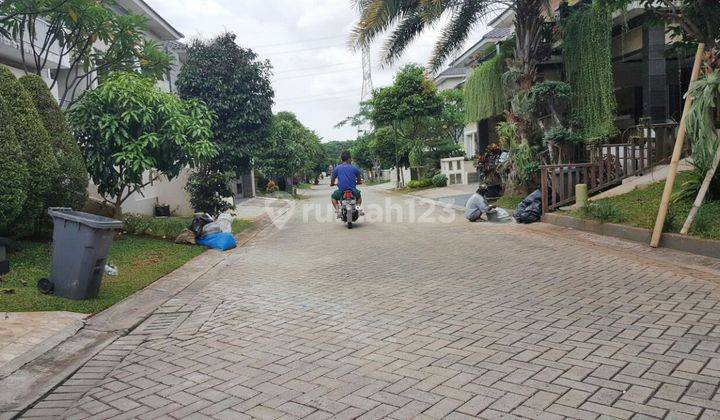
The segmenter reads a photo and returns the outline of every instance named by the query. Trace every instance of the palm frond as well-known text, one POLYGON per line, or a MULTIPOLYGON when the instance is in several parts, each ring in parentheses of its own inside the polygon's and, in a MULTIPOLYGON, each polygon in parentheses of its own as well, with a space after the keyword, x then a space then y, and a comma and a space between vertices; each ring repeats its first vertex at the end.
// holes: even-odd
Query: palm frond
POLYGON ((416 12, 408 15, 403 18, 389 36, 385 43, 382 53, 382 59, 384 63, 389 64, 401 56, 410 43, 426 28, 426 22, 421 14, 416 12))
POLYGON ((450 9, 451 17, 449 22, 443 30, 441 36, 434 49, 432 57, 429 64, 431 71, 437 71, 451 54, 463 45, 474 26, 496 8, 492 6, 498 3, 488 0, 465 0, 451 2, 452 6, 450 9))
POLYGON ((410 15, 417 12, 420 7, 420 0, 358 0, 358 4, 361 16, 351 33, 349 42, 350 46, 357 49, 368 45, 379 36, 389 29, 406 15, 410 15))

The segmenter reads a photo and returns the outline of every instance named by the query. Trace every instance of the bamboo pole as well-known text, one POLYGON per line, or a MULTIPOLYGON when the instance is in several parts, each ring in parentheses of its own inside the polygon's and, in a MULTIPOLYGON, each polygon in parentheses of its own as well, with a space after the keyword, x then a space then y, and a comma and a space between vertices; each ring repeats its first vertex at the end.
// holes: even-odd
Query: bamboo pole
POLYGON ((701 68, 701 63, 705 47, 704 43, 699 43, 695 58, 689 86, 685 101, 683 113, 681 119, 667 178, 650 244, 651 247, 657 248, 659 245, 667 215, 670 200, 678 168, 684 145, 686 134, 686 117, 690 110, 693 98, 690 93, 694 83, 698 80, 701 68))
POLYGON ((708 170, 692 208, 684 224, 680 233, 684 235, 688 234, 690 229, 699 209, 702 205, 704 201, 712 180, 720 163, 720 145, 716 151, 713 163, 710 169, 708 170))

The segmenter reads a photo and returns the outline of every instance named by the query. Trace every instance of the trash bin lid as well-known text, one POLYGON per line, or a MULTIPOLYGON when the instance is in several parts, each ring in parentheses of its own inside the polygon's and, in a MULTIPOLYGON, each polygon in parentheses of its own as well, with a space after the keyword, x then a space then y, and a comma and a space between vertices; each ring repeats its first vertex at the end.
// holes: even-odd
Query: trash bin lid
POLYGON ((97 229, 118 229, 122 228, 123 224, 121 221, 106 217, 83 212, 75 211, 70 208, 48 208, 48 214, 52 217, 75 222, 97 229))

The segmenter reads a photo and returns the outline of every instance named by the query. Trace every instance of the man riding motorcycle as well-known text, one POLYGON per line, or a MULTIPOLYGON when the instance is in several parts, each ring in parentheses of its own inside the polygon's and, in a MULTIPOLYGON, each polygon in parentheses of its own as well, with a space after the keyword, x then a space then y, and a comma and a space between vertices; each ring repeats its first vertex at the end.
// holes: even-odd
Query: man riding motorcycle
POLYGON ((355 166, 351 164, 352 160, 350 152, 344 151, 341 155, 342 163, 336 167, 332 172, 330 185, 335 186, 337 182, 338 189, 331 194, 331 201, 336 213, 337 217, 341 218, 340 206, 339 203, 342 199, 343 192, 348 190, 352 191, 357 204, 359 212, 362 216, 363 212, 359 209, 362 202, 361 192, 356 187, 358 183, 362 183, 362 172, 355 166))

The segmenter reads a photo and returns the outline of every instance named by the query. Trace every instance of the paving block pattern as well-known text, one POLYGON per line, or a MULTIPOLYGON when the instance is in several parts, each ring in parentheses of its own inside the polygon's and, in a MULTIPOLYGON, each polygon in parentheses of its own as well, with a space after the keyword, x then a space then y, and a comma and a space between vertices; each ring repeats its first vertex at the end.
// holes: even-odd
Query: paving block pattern
MULTIPOLYGON (((720 288, 707 272, 702 276, 682 267, 682 257, 662 262, 561 236, 530 232, 520 226, 497 227, 458 220, 448 223, 361 223, 352 231, 334 223, 303 223, 299 211, 283 230, 264 231, 254 242, 228 256, 227 264, 203 290, 188 290, 164 305, 140 327, 105 350, 27 413, 24 417, 103 418, 505 418, 715 418, 720 416, 720 288)), ((382 198, 368 190, 366 201, 382 198)))

